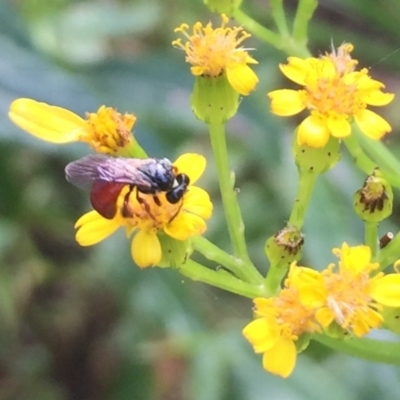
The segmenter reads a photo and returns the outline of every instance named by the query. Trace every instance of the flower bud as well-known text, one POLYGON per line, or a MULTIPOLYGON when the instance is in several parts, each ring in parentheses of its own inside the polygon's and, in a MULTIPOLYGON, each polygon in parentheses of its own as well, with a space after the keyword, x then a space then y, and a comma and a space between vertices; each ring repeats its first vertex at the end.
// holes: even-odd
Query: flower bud
POLYGON ((291 226, 287 226, 281 230, 267 240, 265 248, 265 252, 272 266, 280 265, 279 266, 285 265, 288 268, 293 261, 298 261, 301 257, 301 252, 304 241, 304 235, 296 228, 291 226))
POLYGON ((370 222, 379 222, 391 215, 393 203, 393 193, 391 187, 377 167, 369 177, 368 175, 362 188, 355 193, 354 200, 354 208, 357 214, 363 221, 370 222))

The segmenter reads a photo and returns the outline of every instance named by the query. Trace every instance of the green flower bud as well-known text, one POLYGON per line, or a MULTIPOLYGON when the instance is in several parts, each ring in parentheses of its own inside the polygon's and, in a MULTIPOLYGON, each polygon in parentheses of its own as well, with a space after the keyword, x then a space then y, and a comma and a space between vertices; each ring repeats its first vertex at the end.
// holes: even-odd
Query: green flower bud
POLYGON ((242 0, 203 0, 204 4, 213 12, 224 14, 231 16, 237 8, 239 8, 242 2, 242 0))
POLYGON ((196 77, 191 98, 191 103, 193 111, 197 118, 207 123, 224 123, 235 115, 239 106, 239 94, 229 83, 224 73, 218 77, 202 76, 196 77))
POLYGON ((393 193, 391 187, 377 167, 372 174, 366 179, 363 187, 355 193, 354 200, 354 208, 357 214, 363 221, 376 223, 381 221, 391 215, 393 204, 393 193))
POLYGON ((293 147, 293 151, 296 164, 299 170, 313 172, 320 174, 325 172, 331 168, 334 167, 340 158, 340 143, 337 138, 331 137, 326 145, 320 148, 310 147, 306 145, 299 145, 297 141, 297 132, 294 133, 293 147))
POLYGON ((293 261, 298 261, 301 257, 301 252, 304 241, 304 235, 296 228, 291 226, 287 226, 281 230, 273 236, 272 236, 266 241, 265 252, 272 266, 279 266, 288 268, 293 261))
POLYGON ((159 234, 159 239, 161 244, 162 252, 162 259, 158 266, 164 268, 173 267, 171 268, 179 267, 180 265, 185 263, 188 258, 189 258, 193 251, 190 240, 183 241, 177 240, 167 235, 163 234, 159 234))

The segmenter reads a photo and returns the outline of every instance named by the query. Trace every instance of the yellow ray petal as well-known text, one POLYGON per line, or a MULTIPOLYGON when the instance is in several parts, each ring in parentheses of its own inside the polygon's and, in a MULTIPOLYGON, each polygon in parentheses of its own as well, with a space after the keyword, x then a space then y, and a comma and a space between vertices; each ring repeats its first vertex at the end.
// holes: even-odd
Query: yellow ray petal
POLYGON ((210 199, 209 195, 204 189, 194 186, 190 186, 184 198, 183 210, 189 213, 195 214, 204 219, 208 219, 212 216, 213 205, 210 199))
POLYGON ((304 99, 304 95, 303 91, 292 90, 286 89, 280 89, 268 93, 268 96, 271 100, 271 112, 277 115, 282 116, 291 116, 297 114, 305 109, 306 105, 304 99))
POLYGON ((279 339, 279 329, 277 329, 276 323, 272 323, 266 318, 257 318, 251 322, 243 329, 242 333, 245 338, 250 342, 254 349, 255 353, 262 353, 272 348, 276 343, 279 339))
POLYGON ((82 118, 70 111, 60 107, 53 106, 30 99, 22 98, 14 101, 10 106, 9 117, 15 124, 29 133, 43 140, 54 143, 66 143, 78 140, 85 122, 82 118))
POLYGON ((186 240, 190 237, 204 233, 207 227, 204 219, 196 215, 182 211, 181 211, 177 217, 173 219, 174 220, 164 228, 165 233, 174 238, 178 240, 186 240))
POLYGON ((327 120, 327 126, 332 136, 336 137, 337 138, 344 138, 350 136, 351 132, 351 126, 347 119, 348 118, 342 117, 343 118, 333 117, 329 117, 327 120))
POLYGON ((226 74, 229 84, 239 93, 246 96, 250 94, 250 92, 254 90, 259 80, 256 74, 249 66, 245 65, 236 65, 226 69, 226 74))
POLYGON ((182 173, 186 174, 189 178, 191 184, 195 183, 203 173, 205 169, 206 165, 206 161, 205 157, 199 154, 193 153, 187 153, 180 156, 173 164, 178 169, 178 173, 182 173))
POLYGON ((307 145, 311 147, 318 148, 324 147, 327 143, 329 139, 330 135, 329 131, 324 120, 320 117, 311 115, 306 118, 298 127, 297 134, 297 140, 299 145, 307 145))
POLYGON ((155 266, 161 261, 162 256, 162 252, 161 245, 156 233, 143 230, 139 230, 136 234, 133 239, 131 245, 131 254, 134 261, 138 267, 143 268, 155 266))
POLYGON ((273 348, 264 353, 263 360, 263 365, 264 369, 273 374, 280 376, 284 378, 288 377, 292 372, 295 366, 297 355, 296 347, 293 341, 284 338, 280 338, 273 348))
POLYGON ((355 120, 360 129, 364 134, 372 139, 377 140, 381 139, 385 134, 391 132, 391 126, 387 122, 387 121, 374 112, 366 109, 365 109, 358 112, 355 116, 355 120))
POLYGON ((400 307, 400 274, 389 274, 375 281, 374 285, 371 289, 371 297, 379 303, 385 306, 390 307, 400 307))

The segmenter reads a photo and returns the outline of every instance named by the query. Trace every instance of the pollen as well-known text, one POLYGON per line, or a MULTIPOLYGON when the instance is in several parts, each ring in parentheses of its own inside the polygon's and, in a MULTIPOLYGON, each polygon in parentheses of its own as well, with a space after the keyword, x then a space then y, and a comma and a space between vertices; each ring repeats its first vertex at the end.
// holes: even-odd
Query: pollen
POLYGON ((132 114, 122 114, 110 107, 101 106, 96 113, 86 113, 86 124, 84 132, 81 137, 81 140, 86 142, 93 147, 96 152, 108 154, 117 154, 119 149, 126 147, 132 141, 132 135, 131 131, 136 120, 136 117, 132 114))

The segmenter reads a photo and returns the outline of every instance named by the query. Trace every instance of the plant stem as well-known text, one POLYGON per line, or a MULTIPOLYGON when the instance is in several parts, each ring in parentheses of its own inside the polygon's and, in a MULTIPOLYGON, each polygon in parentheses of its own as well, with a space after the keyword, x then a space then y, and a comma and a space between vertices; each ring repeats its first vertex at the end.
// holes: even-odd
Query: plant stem
POLYGON ((318 174, 312 171, 299 170, 299 181, 297 193, 296 198, 289 220, 289 224, 300 230, 304 222, 305 214, 309 204, 318 176, 318 174))
POLYGON ((378 255, 378 223, 374 222, 367 222, 366 220, 365 225, 365 244, 370 247, 371 251, 371 256, 372 260, 376 260, 376 259, 378 255))
POLYGON ((194 281, 199 281, 209 285, 217 287, 235 294, 253 299, 255 298, 264 296, 264 289, 263 285, 256 286, 242 281, 238 279, 228 272, 222 269, 218 270, 212 270, 190 259, 178 267, 180 273, 194 281))
POLYGON ((271 0, 270 5, 271 3, 272 15, 273 17, 276 25, 281 36, 284 36, 289 38, 290 36, 286 20, 285 12, 283 6, 283 0, 271 0))
POLYGON ((228 269, 239 278, 245 281, 252 283, 258 284, 262 284, 263 280, 263 276, 257 271, 259 276, 256 282, 253 275, 248 274, 249 269, 243 267, 243 261, 227 253, 204 237, 205 236, 197 236, 192 239, 192 244, 194 249, 205 256, 209 260, 213 261, 228 269))
POLYGON ((353 338, 345 340, 339 340, 323 335, 314 335, 313 339, 331 348, 359 358, 382 363, 400 365, 400 343, 396 342, 383 342, 378 340, 363 338, 353 338))
POLYGON ((250 17, 240 9, 236 9, 234 12, 233 17, 250 32, 262 40, 270 44, 274 47, 285 52, 285 53, 290 56, 306 57, 311 56, 307 48, 304 44, 294 41, 292 37, 282 36, 274 32, 260 24, 250 17))
POLYGON ((300 0, 298 4, 294 21, 293 26, 293 37, 296 42, 301 43, 305 46, 307 42, 307 33, 309 21, 310 21, 318 4, 317 0, 300 0))
POLYGON ((211 142, 216 164, 222 201, 229 233, 233 248, 235 257, 241 259, 243 263, 243 272, 249 282, 258 283, 260 275, 248 256, 246 240, 244 234, 245 229, 237 199, 237 194, 234 188, 234 176, 231 172, 229 166, 228 154, 225 135, 225 128, 223 123, 211 123, 208 124, 211 142))

